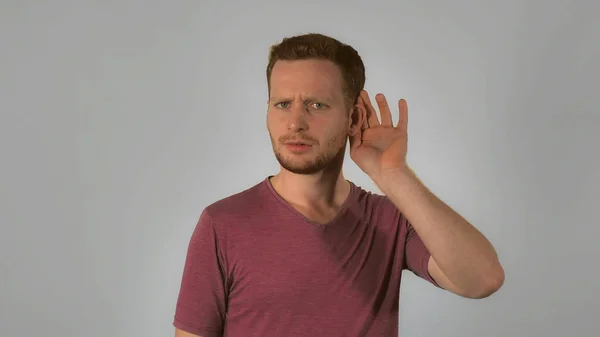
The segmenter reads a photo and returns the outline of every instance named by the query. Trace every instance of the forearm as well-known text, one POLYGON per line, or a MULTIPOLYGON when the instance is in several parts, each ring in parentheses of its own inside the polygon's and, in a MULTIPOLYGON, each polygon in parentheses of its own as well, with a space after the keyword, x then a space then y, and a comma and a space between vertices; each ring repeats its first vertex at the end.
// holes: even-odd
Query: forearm
POLYGON ((407 167, 406 169, 389 171, 374 180, 378 186, 400 210, 411 224, 429 251, 442 272, 455 286, 467 292, 476 291, 489 284, 503 278, 503 271, 494 248, 484 235, 461 216, 427 189, 411 170, 407 167))

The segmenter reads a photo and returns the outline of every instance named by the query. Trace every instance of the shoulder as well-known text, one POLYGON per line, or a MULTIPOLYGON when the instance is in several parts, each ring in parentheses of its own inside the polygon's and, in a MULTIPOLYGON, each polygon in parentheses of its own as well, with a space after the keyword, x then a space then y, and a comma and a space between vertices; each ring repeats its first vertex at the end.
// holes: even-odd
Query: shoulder
POLYGON ((352 183, 355 190, 357 204, 365 210, 374 211, 379 211, 398 212, 398 210, 388 197, 382 194, 375 192, 366 190, 363 188, 352 183))
POLYGON ((230 223, 235 223, 254 215, 258 211, 266 206, 266 202, 269 196, 269 191, 264 180, 246 189, 234 194, 218 200, 206 206, 201 215, 208 220, 215 226, 230 223))
POLYGON ((382 226, 384 227, 393 226, 389 229, 396 229, 397 225, 401 224, 403 217, 400 211, 387 196, 379 193, 366 190, 363 188, 355 185, 356 197, 355 207, 357 212, 367 219, 368 221, 377 226, 382 226))

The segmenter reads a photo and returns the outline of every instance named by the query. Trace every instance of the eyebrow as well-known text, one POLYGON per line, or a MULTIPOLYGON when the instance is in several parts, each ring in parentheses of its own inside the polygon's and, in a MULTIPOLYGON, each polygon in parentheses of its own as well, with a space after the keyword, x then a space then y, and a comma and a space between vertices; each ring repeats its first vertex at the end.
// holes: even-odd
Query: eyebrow
MULTIPOLYGON (((328 102, 332 101, 332 99, 328 97, 318 98, 314 96, 307 96, 309 97, 305 97, 304 101, 315 101, 319 102, 320 101, 324 101, 328 102)), ((293 98, 285 97, 272 96, 271 98, 270 96, 270 100, 277 101, 291 101, 295 100, 293 98)))

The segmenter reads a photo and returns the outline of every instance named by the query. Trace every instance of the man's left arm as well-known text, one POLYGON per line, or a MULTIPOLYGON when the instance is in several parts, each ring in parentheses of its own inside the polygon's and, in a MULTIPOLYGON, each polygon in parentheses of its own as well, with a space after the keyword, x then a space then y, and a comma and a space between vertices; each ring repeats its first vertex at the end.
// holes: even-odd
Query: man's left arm
POLYGON ((427 189, 410 168, 388 170, 373 180, 382 191, 403 214, 413 227, 425 246, 431 254, 428 264, 428 271, 433 278, 441 287, 458 295, 469 298, 484 298, 496 292, 502 285, 504 281, 504 271, 499 261, 495 250, 492 245, 483 234, 456 212, 427 189))

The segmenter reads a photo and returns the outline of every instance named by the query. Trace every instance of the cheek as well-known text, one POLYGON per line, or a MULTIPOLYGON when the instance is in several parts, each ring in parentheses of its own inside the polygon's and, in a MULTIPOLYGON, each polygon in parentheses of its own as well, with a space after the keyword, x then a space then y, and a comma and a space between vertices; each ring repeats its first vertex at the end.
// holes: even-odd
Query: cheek
POLYGON ((348 129, 346 123, 331 125, 324 129, 322 134, 327 136, 325 136, 329 144, 337 146, 339 142, 340 143, 344 142, 348 135, 348 129))
POLYGON ((328 125, 328 129, 329 129, 331 134, 339 135, 340 134, 347 134, 350 130, 350 125, 348 121, 346 120, 339 120, 337 121, 328 125))
POLYGON ((272 113, 267 113, 266 118, 267 127, 271 130, 271 129, 275 128, 278 123, 275 117, 272 113))
POLYGON ((266 126, 269 133, 273 139, 277 139, 286 133, 287 131, 286 125, 284 120, 280 117, 273 114, 267 114, 266 122, 266 126))
POLYGON ((267 123, 273 127, 277 125, 280 125, 285 124, 285 117, 282 113, 273 112, 269 110, 266 115, 267 115, 267 123))

